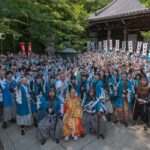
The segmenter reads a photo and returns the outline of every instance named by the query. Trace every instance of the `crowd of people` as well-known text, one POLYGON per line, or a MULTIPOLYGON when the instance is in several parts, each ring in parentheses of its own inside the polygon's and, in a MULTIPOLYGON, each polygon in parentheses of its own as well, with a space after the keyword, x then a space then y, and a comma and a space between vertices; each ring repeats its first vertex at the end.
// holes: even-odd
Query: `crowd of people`
POLYGON ((77 55, 72 59, 65 60, 60 56, 52 56, 33 54, 29 56, 19 54, 17 55, 10 54, 6 56, 1 54, 0 61, 0 78, 1 100, 3 103, 3 121, 2 128, 5 129, 9 127, 9 121, 17 124, 20 128, 21 135, 25 135, 25 126, 33 126, 37 127, 37 136, 42 145, 45 143, 49 136, 58 144, 63 136, 67 141, 71 136, 77 141, 79 137, 83 137, 87 134, 93 133, 99 137, 105 138, 106 131, 106 122, 111 121, 115 124, 120 122, 126 127, 128 126, 128 122, 132 120, 134 126, 139 119, 143 122, 144 130, 147 130, 149 119, 149 101, 150 97, 149 93, 150 85, 150 66, 149 55, 145 57, 136 53, 109 51, 94 52, 92 51, 77 55), (114 119, 112 121, 112 115, 114 119))

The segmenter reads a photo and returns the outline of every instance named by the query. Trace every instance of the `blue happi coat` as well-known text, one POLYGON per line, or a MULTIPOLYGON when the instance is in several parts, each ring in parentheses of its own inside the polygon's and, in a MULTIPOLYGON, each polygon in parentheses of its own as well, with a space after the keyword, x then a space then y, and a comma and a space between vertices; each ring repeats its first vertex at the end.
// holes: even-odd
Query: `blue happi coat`
POLYGON ((109 96, 112 97, 117 96, 114 100, 110 101, 113 102, 111 103, 117 106, 118 107, 122 107, 122 93, 120 81, 119 79, 118 85, 115 81, 115 78, 113 78, 115 77, 111 78, 108 80, 108 84, 109 96), (110 85, 110 84, 111 82, 112 86, 116 88, 116 95, 114 90, 113 92, 110 85))
MULTIPOLYGON (((95 89, 96 90, 96 96, 98 98, 101 97, 103 94, 106 94, 104 93, 103 84, 102 80, 99 80, 96 85, 96 89, 95 89)), ((92 80, 91 84, 92 84, 92 87, 94 85, 95 82, 95 79, 92 80)), ((95 87, 94 88, 95 88, 95 87)))
MULTIPOLYGON (((33 87, 33 91, 34 91, 36 96, 39 96, 40 94, 39 89, 36 83, 34 81, 33 87)), ((32 99, 31 104, 31 109, 33 113, 36 113, 38 111, 37 108, 37 103, 36 105, 32 99)), ((32 93, 31 91, 31 95, 32 97, 32 93)))
MULTIPOLYGON (((101 100, 96 98, 95 96, 95 101, 97 101, 96 105, 94 106, 92 110, 97 113, 99 111, 104 112, 105 110, 104 106, 101 100)), ((83 108, 91 102, 89 100, 88 102, 88 97, 86 97, 83 102, 82 108, 83 106, 83 108)))
MULTIPOLYGON (((17 103, 17 100, 16 103, 16 113, 20 116, 28 115, 30 113, 29 108, 27 97, 27 94, 25 88, 21 85, 19 89, 21 93, 22 104, 21 102, 21 104, 17 103)), ((15 101, 16 99, 16 94, 15 96, 15 101)))
MULTIPOLYGON (((111 78, 109 81, 108 86, 109 90, 109 94, 111 98, 112 97, 116 96, 114 91, 113 93, 111 90, 111 88, 109 84, 110 82, 115 88, 116 86, 117 92, 117 96, 113 101, 112 99, 112 103, 116 105, 118 107, 122 107, 123 105, 122 101, 123 91, 123 81, 121 78, 118 83, 119 84, 116 83, 114 78, 111 78)), ((128 81, 128 89, 127 89, 129 92, 130 93, 128 98, 129 102, 127 103, 130 105, 128 105, 130 109, 132 108, 134 97, 132 86, 132 82, 128 80, 127 83, 128 81)))
MULTIPOLYGON (((42 87, 46 89, 44 89, 45 93, 46 94, 44 94, 47 99, 48 97, 49 91, 51 87, 50 82, 46 82, 45 87, 42 87)), ((55 85, 56 82, 51 86, 55 87, 56 83, 55 85)))
MULTIPOLYGON (((127 79, 128 85, 128 89, 127 89, 130 93, 128 99, 128 106, 131 110, 132 109, 134 97, 132 86, 132 82, 128 80, 127 79)), ((121 90, 123 90, 123 80, 121 78, 121 90)))
MULTIPOLYGON (((89 81, 87 79, 85 82, 85 88, 84 86, 85 90, 85 95, 86 97, 89 89, 89 81)), ((79 96, 81 96, 81 90, 80 89, 83 81, 81 81, 83 80, 79 81, 77 90, 79 91, 77 91, 79 96)))
MULTIPOLYGON (((41 97, 40 101, 41 100, 40 108, 39 109, 41 110, 40 117, 40 121, 43 119, 46 112, 47 106, 48 108, 49 100, 51 99, 47 100, 44 98, 46 97, 41 97)), ((57 112, 63 113, 63 108, 61 100, 60 100, 56 98, 54 104, 54 114, 56 115, 57 112)))
MULTIPOLYGON (((11 107, 13 105, 12 100, 12 93, 10 89, 11 88, 11 84, 6 80, 8 79, 4 79, 0 84, 1 84, 2 90, 3 105, 5 107, 11 107)), ((16 88, 17 86, 17 82, 14 80, 12 80, 13 87, 16 88)))

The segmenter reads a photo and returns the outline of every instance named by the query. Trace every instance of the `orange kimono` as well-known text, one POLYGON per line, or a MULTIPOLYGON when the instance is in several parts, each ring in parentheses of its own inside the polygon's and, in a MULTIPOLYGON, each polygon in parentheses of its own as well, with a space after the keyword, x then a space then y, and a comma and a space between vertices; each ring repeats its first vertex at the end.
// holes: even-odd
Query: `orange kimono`
POLYGON ((83 131, 81 124, 81 118, 82 120, 83 113, 80 101, 78 97, 76 97, 73 99, 70 97, 68 97, 64 102, 64 109, 63 126, 63 132, 64 136, 76 136, 81 135, 82 129, 83 131))

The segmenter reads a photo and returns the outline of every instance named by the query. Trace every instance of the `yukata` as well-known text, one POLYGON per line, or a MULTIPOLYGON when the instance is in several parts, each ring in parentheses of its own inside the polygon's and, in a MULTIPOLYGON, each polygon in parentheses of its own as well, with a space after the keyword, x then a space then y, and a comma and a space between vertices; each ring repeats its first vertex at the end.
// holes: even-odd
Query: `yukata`
POLYGON ((79 98, 75 96, 74 98, 68 97, 69 98, 65 99, 64 104, 64 109, 63 126, 63 135, 66 136, 77 136, 81 135, 82 129, 81 121, 83 113, 81 105, 79 98))
POLYGON ((3 118, 5 122, 10 121, 8 120, 15 119, 16 117, 16 106, 14 96, 14 92, 10 89, 14 88, 15 90, 17 87, 17 82, 15 80, 9 81, 6 79, 2 79, 4 80, 0 80, 0 83, 2 90, 3 106, 4 106, 3 111, 3 118))
POLYGON ((63 113, 63 106, 61 100, 57 99, 58 98, 52 99, 51 98, 47 100, 46 101, 45 97, 41 97, 41 103, 39 108, 41 112, 40 115, 40 119, 38 127, 38 139, 40 140, 44 140, 48 138, 49 137, 53 138, 58 139, 62 137, 63 137, 63 131, 62 116, 61 116, 63 113))
POLYGON ((103 104, 102 103, 100 99, 96 98, 96 96, 88 96, 84 101, 83 105, 82 105, 84 112, 83 110, 83 115, 82 122, 83 132, 81 133, 85 134, 90 133, 96 133, 97 135, 98 131, 98 119, 97 114, 99 110, 101 113, 100 119, 99 122, 99 135, 104 135, 106 132, 106 120, 104 116, 102 116, 102 113, 106 112, 107 110, 103 104))
POLYGON ((30 101, 30 97, 27 86, 26 86, 22 84, 19 89, 20 90, 17 90, 15 94, 16 106, 16 111, 17 117, 16 115, 17 123, 20 126, 24 125, 27 126, 31 126, 33 122, 33 120, 31 110, 30 101))

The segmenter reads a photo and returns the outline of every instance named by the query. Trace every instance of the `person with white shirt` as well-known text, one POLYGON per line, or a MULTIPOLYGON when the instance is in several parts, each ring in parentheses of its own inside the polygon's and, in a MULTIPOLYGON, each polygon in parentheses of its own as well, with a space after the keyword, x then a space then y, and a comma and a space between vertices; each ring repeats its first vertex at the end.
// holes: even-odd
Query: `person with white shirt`
POLYGON ((28 87, 26 86, 27 80, 27 78, 22 78, 21 82, 18 85, 15 98, 16 102, 16 113, 17 125, 21 126, 21 135, 25 135, 24 126, 31 126, 33 122, 32 113, 31 114, 30 100, 30 96, 28 91, 28 87))

